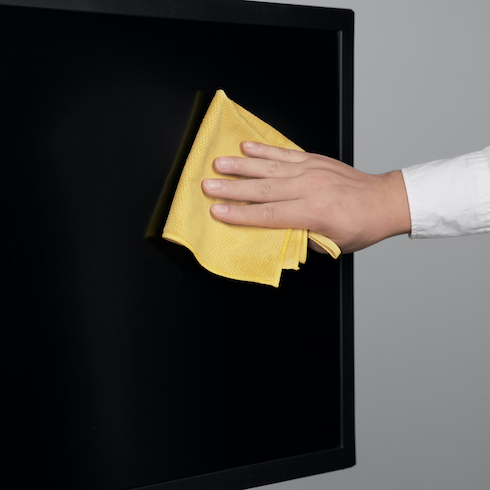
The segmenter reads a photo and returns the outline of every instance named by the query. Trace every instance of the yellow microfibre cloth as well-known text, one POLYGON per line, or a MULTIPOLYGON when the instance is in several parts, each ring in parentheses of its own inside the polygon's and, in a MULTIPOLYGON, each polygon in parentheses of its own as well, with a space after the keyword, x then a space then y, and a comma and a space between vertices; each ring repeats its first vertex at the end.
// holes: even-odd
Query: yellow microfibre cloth
POLYGON ((213 162, 218 156, 243 156, 240 147, 241 141, 256 141, 275 146, 304 151, 272 127, 229 99, 223 90, 218 89, 205 115, 188 156, 173 199, 162 237, 187 247, 203 267, 214 273, 228 278, 265 284, 278 287, 282 269, 299 269, 299 263, 306 263, 308 237, 317 243, 336 259, 341 251, 333 241, 319 234, 298 229, 275 229, 226 224, 212 217, 209 207, 214 203, 231 201, 209 197, 202 192, 201 183, 204 178, 241 178, 224 176, 214 171, 213 162))

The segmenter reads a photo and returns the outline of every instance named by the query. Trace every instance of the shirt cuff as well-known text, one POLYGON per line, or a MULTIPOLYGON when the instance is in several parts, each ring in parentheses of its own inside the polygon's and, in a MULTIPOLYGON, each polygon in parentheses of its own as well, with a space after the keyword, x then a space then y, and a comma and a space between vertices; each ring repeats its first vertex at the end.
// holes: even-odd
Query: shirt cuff
POLYGON ((490 232, 490 146, 483 150, 447 160, 439 160, 402 169, 408 198, 411 218, 411 238, 432 238, 457 236, 490 232))

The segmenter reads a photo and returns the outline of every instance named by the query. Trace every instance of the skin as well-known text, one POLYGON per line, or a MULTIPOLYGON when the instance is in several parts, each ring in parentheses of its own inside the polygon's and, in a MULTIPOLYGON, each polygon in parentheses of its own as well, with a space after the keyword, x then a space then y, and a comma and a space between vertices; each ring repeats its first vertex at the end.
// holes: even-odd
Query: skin
MULTIPOLYGON (((410 232, 411 227, 409 207, 403 177, 400 170, 377 175, 366 174, 339 161, 325 156, 280 148, 253 142, 243 142, 242 147, 243 157, 219 157, 213 163, 215 170, 224 175, 248 177, 240 180, 218 179, 203 179, 202 186, 204 193, 212 197, 228 199, 232 201, 247 201, 252 204, 239 204, 231 203, 211 205, 210 211, 213 217, 226 223, 275 228, 296 228, 314 231, 332 239, 340 248, 343 253, 350 253, 363 249, 389 237, 410 232)), ((316 251, 326 253, 311 240, 309 246, 316 251)))

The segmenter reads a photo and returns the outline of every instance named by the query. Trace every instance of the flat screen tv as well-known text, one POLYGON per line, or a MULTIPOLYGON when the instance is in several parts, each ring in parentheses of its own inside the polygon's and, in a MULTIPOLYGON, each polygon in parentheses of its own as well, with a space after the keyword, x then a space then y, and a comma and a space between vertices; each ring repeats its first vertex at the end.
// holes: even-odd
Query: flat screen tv
POLYGON ((222 0, 97 0, 60 0, 0 1, 0 73, 1 129, 3 297, 2 358, 3 425, 4 467, 12 472, 20 489, 42 484, 54 489, 124 490, 148 487, 154 490, 242 489, 354 466, 353 256, 343 254, 338 260, 312 252, 299 271, 284 271, 279 288, 221 278, 205 271, 183 247, 164 252, 144 237, 147 226, 181 144, 198 93, 212 94, 219 88, 240 105, 275 127, 302 148, 353 164, 353 12, 346 10, 222 0))

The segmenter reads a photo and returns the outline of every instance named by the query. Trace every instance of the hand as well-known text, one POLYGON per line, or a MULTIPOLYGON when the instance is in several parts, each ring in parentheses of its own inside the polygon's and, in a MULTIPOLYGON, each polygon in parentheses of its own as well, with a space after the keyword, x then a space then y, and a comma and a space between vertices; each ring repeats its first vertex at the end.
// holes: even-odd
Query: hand
MULTIPOLYGON (((391 236, 410 232, 410 217, 407 197, 402 174, 398 171, 377 175, 366 174, 330 157, 256 143, 244 142, 241 148, 246 157, 219 157, 214 162, 214 168, 221 174, 248 177, 240 180, 218 179, 203 179, 202 188, 208 196, 254 203, 245 205, 230 203, 212 205, 210 210, 213 217, 226 223, 275 228, 295 228, 311 230, 332 239, 340 248, 343 253, 350 253, 362 249, 391 236)), ((325 252, 320 247, 310 241, 310 247, 318 251, 325 252)))

